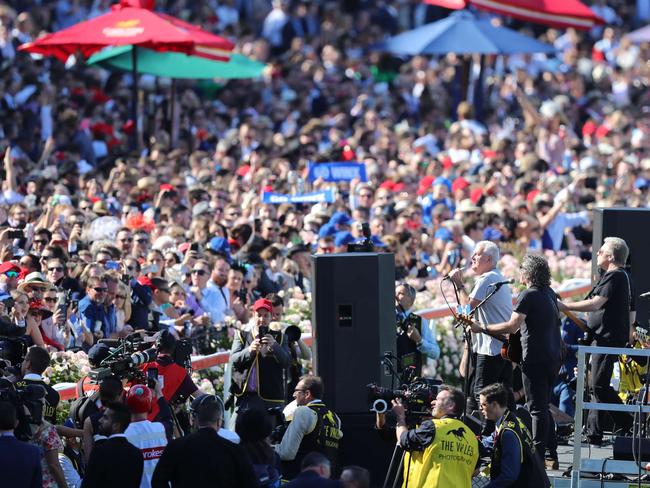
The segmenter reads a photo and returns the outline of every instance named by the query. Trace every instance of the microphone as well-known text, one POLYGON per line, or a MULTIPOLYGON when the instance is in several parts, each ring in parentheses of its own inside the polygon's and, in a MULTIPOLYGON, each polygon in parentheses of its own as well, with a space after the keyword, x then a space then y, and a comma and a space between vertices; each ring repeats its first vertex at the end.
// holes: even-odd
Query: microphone
POLYGON ((639 295, 639 298, 650 298, 650 291, 643 293, 639 295))
POLYGON ((504 285, 510 284, 514 283, 514 279, 510 279, 508 280, 501 281, 494 283, 493 283, 489 286, 495 287, 497 290, 504 285))

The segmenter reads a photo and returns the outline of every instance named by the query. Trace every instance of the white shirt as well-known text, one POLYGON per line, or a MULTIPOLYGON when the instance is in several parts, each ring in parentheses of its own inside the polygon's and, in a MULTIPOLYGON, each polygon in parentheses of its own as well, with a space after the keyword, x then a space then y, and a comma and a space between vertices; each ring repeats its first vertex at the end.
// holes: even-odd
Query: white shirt
POLYGON ((141 450, 144 458, 144 467, 141 481, 140 488, 147 488, 151 487, 151 482, 154 471, 158 461, 162 454, 167 444, 165 429, 162 423, 158 422, 152 422, 148 420, 131 422, 125 431, 124 434, 129 442, 141 450))
POLYGON ((282 31, 289 18, 287 14, 283 10, 276 8, 271 11, 266 17, 263 24, 262 35, 273 47, 279 47, 282 43, 282 31))

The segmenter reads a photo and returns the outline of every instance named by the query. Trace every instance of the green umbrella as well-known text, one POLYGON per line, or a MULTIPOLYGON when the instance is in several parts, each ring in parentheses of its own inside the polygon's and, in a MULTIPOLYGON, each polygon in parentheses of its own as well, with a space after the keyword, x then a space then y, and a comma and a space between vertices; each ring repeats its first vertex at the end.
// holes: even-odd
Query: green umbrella
MULTIPOLYGON (((232 53, 229 62, 222 62, 175 52, 160 52, 138 47, 136 65, 138 73, 180 79, 210 79, 214 78, 229 79, 240 79, 261 77, 265 64, 252 60, 240 54, 232 53)), ((132 71, 132 45, 107 49, 95 54, 88 59, 87 64, 99 66, 108 69, 115 69, 125 71, 132 71)))

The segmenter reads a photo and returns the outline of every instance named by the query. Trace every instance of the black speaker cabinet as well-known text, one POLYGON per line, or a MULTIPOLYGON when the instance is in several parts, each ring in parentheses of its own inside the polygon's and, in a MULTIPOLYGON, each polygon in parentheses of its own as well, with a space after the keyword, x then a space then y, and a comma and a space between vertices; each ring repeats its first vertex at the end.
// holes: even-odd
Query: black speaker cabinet
POLYGON ((596 277, 596 253, 606 237, 618 237, 625 240, 630 250, 631 276, 636 297, 637 321, 647 325, 649 316, 649 305, 648 300, 638 299, 639 294, 650 291, 650 253, 648 253, 648 236, 647 232, 650 227, 650 209, 624 208, 599 208, 594 211, 592 261, 593 273, 596 277))
POLYGON ((394 353, 396 344, 394 293, 395 284, 394 255, 385 253, 345 253, 313 256, 313 324, 314 342, 312 347, 314 372, 323 378, 325 390, 324 399, 327 405, 338 413, 359 413, 368 411, 366 384, 374 382, 390 388, 390 377, 385 376, 380 362, 384 353, 390 351, 394 353))

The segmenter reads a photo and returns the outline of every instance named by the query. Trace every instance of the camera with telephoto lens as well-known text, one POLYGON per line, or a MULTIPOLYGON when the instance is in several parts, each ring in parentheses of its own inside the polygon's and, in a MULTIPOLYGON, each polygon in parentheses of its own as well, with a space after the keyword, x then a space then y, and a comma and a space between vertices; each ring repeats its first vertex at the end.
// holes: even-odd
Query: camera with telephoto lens
POLYGON ((92 381, 99 383, 105 378, 112 375, 133 380, 144 381, 143 374, 138 367, 149 362, 155 361, 157 357, 157 349, 150 347, 151 343, 143 341, 142 336, 138 333, 134 333, 124 338, 115 340, 113 339, 102 339, 97 343, 105 346, 105 354, 102 354, 94 363, 89 375, 92 381))
POLYGON ((395 390, 383 387, 373 383, 367 385, 368 401, 372 406, 370 410, 377 413, 384 413, 390 409, 391 401, 398 398, 401 399, 408 414, 419 416, 426 416, 431 414, 431 402, 436 398, 441 381, 437 380, 416 377, 409 383, 404 385, 399 389, 395 390))
POLYGON ((0 401, 4 401, 12 404, 16 409, 18 424, 14 431, 16 438, 23 441, 29 441, 33 436, 38 426, 42 424, 43 418, 43 410, 44 404, 43 400, 46 394, 45 388, 41 385, 35 384, 28 384, 24 387, 18 388, 6 378, 0 378, 0 401))
POLYGON ((280 406, 269 408, 268 407, 267 412, 271 417, 275 417, 275 425, 276 425, 269 436, 270 444, 278 444, 281 442, 290 422, 285 419, 284 412, 284 407, 280 406))

